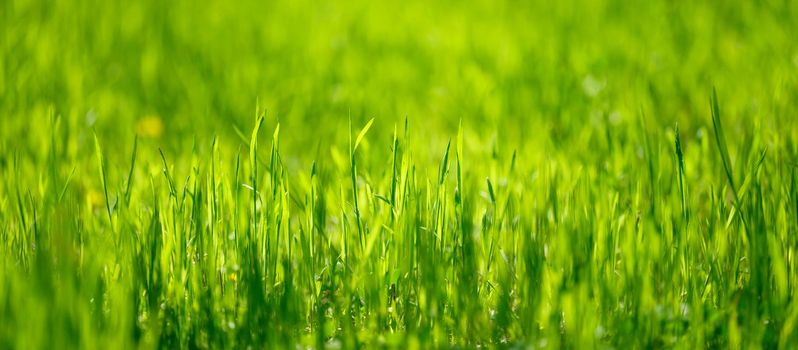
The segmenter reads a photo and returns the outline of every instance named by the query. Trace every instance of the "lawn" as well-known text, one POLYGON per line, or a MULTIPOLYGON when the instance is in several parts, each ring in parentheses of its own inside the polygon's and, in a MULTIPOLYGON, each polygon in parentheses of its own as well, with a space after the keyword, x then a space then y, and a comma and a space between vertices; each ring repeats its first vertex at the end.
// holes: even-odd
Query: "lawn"
POLYGON ((658 1, 572 0, 537 2, 498 1, 198 1, 0 0, 0 349, 140 349, 163 348, 342 349, 515 348, 519 349, 798 348, 798 113, 798 1, 658 1))

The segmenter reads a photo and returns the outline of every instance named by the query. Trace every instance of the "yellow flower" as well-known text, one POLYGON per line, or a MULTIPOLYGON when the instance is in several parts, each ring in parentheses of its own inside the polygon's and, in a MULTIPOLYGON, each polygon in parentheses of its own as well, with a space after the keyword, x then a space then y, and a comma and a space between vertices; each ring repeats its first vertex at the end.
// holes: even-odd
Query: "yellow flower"
POLYGON ((139 136, 147 138, 158 138, 162 135, 164 128, 161 118, 156 115, 149 115, 142 118, 137 122, 136 127, 136 132, 139 136))
POLYGON ((235 273, 231 273, 229 276, 229 280, 233 282, 237 282, 237 274, 235 273))
POLYGON ((88 205, 91 210, 95 210, 103 206, 105 201, 103 193, 93 189, 92 189, 87 192, 86 196, 86 200, 88 205))

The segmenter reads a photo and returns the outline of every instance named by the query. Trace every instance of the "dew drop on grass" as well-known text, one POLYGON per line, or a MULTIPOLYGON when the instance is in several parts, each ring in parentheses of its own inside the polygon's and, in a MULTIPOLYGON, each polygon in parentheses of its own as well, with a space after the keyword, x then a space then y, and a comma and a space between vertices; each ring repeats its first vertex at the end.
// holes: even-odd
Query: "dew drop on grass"
POLYGON ((94 125, 97 119, 97 116, 94 110, 89 110, 86 115, 85 117, 85 121, 86 125, 90 127, 94 125))
POLYGON ((591 75, 587 75, 582 81, 582 87, 584 92, 590 97, 595 97, 605 88, 606 84, 606 80, 600 80, 591 75))
POLYGON ((606 331, 604 327, 600 325, 598 325, 595 330, 594 333, 595 337, 598 338, 602 338, 606 333, 606 331))

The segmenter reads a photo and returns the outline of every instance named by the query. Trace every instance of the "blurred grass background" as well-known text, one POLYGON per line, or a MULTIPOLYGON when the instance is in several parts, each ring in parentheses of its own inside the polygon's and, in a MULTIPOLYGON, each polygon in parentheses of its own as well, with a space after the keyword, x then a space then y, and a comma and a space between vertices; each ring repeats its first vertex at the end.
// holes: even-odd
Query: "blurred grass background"
POLYGON ((119 3, 102 1, 13 1, 2 4, 2 75, 0 81, 4 143, 37 143, 37 125, 46 119, 48 107, 65 116, 73 131, 95 127, 102 138, 131 142, 137 121, 153 114, 165 122, 165 146, 184 150, 194 137, 235 137, 233 126, 243 130, 250 126, 256 101, 292 135, 284 139, 289 154, 299 155, 307 145, 340 142, 349 114, 358 125, 375 116, 385 127, 408 118, 426 147, 440 144, 456 130, 460 118, 483 139, 498 135, 510 145, 551 141, 536 146, 552 149, 574 144, 592 114, 615 113, 617 123, 632 123, 641 106, 649 108, 659 126, 671 126, 678 120, 686 130, 697 129, 706 120, 708 91, 717 84, 732 116, 761 113, 794 99, 798 44, 794 41, 796 5, 788 1, 752 1, 729 3, 708 1, 631 4, 620 1, 565 1, 554 3, 496 1, 468 2, 303 2, 211 1, 200 4, 187 1, 119 3))

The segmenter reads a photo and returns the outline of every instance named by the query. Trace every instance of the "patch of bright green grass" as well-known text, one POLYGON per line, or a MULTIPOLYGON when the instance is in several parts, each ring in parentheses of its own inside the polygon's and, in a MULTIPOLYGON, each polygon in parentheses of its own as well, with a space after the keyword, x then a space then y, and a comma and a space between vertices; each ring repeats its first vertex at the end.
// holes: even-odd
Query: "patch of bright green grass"
POLYGON ((444 348, 448 347, 589 348, 793 348, 798 346, 798 305, 794 301, 798 239, 798 40, 798 4, 789 1, 731 2, 677 2, 567 1, 533 4, 506 1, 448 2, 171 1, 8 1, 0 2, 0 348, 444 348))

